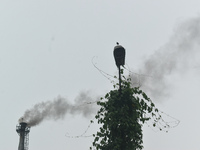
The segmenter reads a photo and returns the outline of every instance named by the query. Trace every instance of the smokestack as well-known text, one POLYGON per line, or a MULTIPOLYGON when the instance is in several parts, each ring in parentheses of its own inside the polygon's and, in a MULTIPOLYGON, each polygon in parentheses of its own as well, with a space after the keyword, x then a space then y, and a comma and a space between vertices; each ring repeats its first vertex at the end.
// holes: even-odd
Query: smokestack
POLYGON ((28 150, 28 146, 29 138, 30 127, 27 126, 27 123, 23 122, 20 122, 19 125, 16 126, 16 131, 19 135, 20 136, 18 150, 28 150))

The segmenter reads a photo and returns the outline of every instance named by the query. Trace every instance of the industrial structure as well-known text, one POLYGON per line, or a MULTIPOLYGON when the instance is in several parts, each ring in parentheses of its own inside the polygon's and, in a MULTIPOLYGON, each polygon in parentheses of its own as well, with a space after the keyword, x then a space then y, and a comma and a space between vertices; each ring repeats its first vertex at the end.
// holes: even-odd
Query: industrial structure
POLYGON ((16 131, 18 134, 20 138, 19 139, 19 143, 18 150, 28 150, 29 137, 30 127, 27 126, 27 123, 23 122, 20 122, 19 125, 16 126, 16 131))

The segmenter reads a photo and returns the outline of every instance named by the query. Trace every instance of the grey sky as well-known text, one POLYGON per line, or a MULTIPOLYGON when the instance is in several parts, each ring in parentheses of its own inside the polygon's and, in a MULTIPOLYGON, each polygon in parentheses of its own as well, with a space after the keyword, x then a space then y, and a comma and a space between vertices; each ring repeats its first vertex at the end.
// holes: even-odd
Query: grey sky
MULTIPOLYGON (((82 0, 65 1, 63 0, 34 0, 29 1, 21 0, 8 0, 0 2, 0 97, 1 101, 0 110, 1 123, 0 132, 0 149, 5 150, 17 149, 19 138, 15 130, 15 126, 19 118, 23 115, 26 110, 31 108, 36 104, 44 101, 53 100, 59 96, 66 98, 70 104, 74 104, 78 103, 77 98, 82 91, 88 92, 95 101, 97 96, 102 96, 108 91, 112 89, 112 84, 93 67, 92 59, 100 69, 112 75, 118 75, 113 56, 113 49, 117 41, 126 48, 126 62, 132 71, 136 73, 144 73, 141 68, 146 60, 152 57, 156 51, 160 51, 172 40, 178 28, 187 23, 187 20, 200 20, 199 11, 200 2, 197 0, 192 0, 188 1, 184 0, 164 1, 160 0, 126 0, 128 1, 116 0, 102 1, 82 0)), ((199 92, 200 81, 198 76, 200 72, 200 65, 198 49, 200 49, 198 42, 195 42, 194 47, 196 53, 191 52, 191 55, 184 57, 189 64, 185 69, 175 71, 165 76, 165 80, 169 86, 162 90, 169 91, 167 99, 162 97, 155 100, 152 98, 160 109, 181 121, 179 126, 170 130, 168 133, 162 132, 155 132, 146 126, 144 126, 144 150, 200 150, 199 144, 200 134, 199 130, 200 122, 198 118, 199 92)), ((29 149, 68 150, 76 150, 80 149, 87 150, 91 145, 93 138, 69 138, 66 136, 76 136, 84 133, 94 116, 84 117, 79 114, 67 114, 62 120, 55 120, 57 121, 46 120, 39 125, 31 128, 30 136, 29 149)), ((97 132, 98 125, 93 124, 89 129, 85 135, 90 135, 97 132)), ((153 74, 153 81, 155 81, 155 71, 153 74)))

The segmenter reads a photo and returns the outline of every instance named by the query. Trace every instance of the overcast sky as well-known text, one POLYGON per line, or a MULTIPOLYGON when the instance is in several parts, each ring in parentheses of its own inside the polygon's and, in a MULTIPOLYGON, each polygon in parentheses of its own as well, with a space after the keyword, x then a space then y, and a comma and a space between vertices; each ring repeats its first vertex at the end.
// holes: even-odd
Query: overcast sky
POLYGON ((89 137, 72 138, 84 133, 88 127, 85 137, 94 133, 98 130, 98 124, 93 124, 88 128, 91 119, 94 119, 94 112, 86 116, 81 114, 82 105, 90 105, 81 102, 80 93, 85 93, 90 97, 87 101, 96 101, 98 96, 104 96, 106 92, 113 89, 112 83, 99 72, 93 65, 94 62, 98 68, 113 76, 118 75, 113 56, 113 49, 118 41, 126 50, 126 65, 132 72, 144 74, 152 77, 145 77, 153 88, 153 92, 146 87, 147 92, 155 103, 157 107, 171 116, 180 120, 180 124, 175 128, 171 128, 167 133, 154 131, 146 125, 144 125, 144 150, 199 150, 200 129, 199 108, 200 103, 199 99, 200 47, 199 43, 200 39, 200 6, 199 0, 175 0, 171 1, 157 0, 77 0, 70 1, 64 0, 1 0, 0 5, 0 98, 1 102, 0 109, 1 126, 0 127, 0 150, 13 150, 18 148, 19 137, 15 130, 18 120, 24 113, 27 109, 31 109, 35 104, 47 101, 52 101, 60 96, 65 99, 68 103, 78 105, 80 102, 80 109, 79 113, 67 113, 61 120, 45 120, 37 126, 32 127, 29 137, 29 149, 48 150, 88 150, 92 144, 93 138, 89 137), (145 64, 152 62, 155 64, 150 68, 145 68, 145 64), (170 67, 165 67, 169 62, 173 62, 170 67), (158 58, 162 58, 158 61, 154 61, 158 58), (159 94, 155 96, 155 91, 159 94))

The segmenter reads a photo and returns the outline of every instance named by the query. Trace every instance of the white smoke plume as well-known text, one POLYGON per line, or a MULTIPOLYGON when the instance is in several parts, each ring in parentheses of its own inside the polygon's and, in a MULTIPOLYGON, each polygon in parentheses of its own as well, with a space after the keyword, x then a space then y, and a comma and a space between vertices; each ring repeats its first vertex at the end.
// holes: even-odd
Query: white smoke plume
POLYGON ((67 115, 65 114, 70 114, 74 115, 77 114, 81 114, 86 117, 87 117, 96 113, 96 104, 95 100, 98 100, 98 98, 92 98, 89 94, 89 92, 81 92, 77 98, 75 100, 75 104, 70 104, 67 100, 66 98, 58 97, 51 101, 42 102, 34 105, 31 109, 26 110, 24 114, 19 120, 19 122, 25 121, 30 127, 38 125, 45 120, 52 120, 65 119, 63 118, 67 115))
POLYGON ((142 75, 138 76, 133 74, 131 77, 133 82, 138 81, 141 87, 149 94, 153 97, 157 99, 164 96, 168 96, 170 93, 170 87, 169 89, 170 84, 169 79, 170 75, 175 73, 182 74, 187 72, 190 68, 194 67, 194 64, 200 62, 196 59, 200 53, 200 17, 195 17, 197 18, 190 19, 183 22, 176 27, 174 34, 166 44, 159 49, 147 59, 144 61, 143 65, 139 71, 142 75), (146 74, 148 76, 142 76, 146 74))

